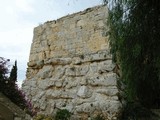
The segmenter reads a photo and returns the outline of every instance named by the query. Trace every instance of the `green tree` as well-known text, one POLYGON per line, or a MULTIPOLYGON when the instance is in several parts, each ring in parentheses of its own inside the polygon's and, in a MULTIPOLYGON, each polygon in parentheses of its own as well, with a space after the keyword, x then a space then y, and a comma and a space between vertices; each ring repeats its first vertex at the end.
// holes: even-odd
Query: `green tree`
POLYGON ((122 79, 124 83, 127 87, 126 86, 127 101, 132 102, 138 101, 139 103, 148 108, 160 108, 160 52, 159 54, 160 48, 160 33, 159 35, 160 27, 160 4, 158 0, 104 0, 109 6, 109 13, 110 39, 111 51, 113 54, 113 59, 120 65, 122 73, 122 79))
POLYGON ((19 89, 17 83, 16 84, 17 80, 17 61, 15 61, 15 63, 12 67, 9 78, 8 77, 8 82, 6 86, 7 90, 7 91, 6 93, 8 98, 10 98, 10 100, 16 104, 22 109, 26 109, 27 107, 27 102, 25 98, 25 94, 19 89))
POLYGON ((10 74, 9 80, 13 82, 15 84, 17 81, 17 61, 15 61, 15 63, 12 68, 10 74))

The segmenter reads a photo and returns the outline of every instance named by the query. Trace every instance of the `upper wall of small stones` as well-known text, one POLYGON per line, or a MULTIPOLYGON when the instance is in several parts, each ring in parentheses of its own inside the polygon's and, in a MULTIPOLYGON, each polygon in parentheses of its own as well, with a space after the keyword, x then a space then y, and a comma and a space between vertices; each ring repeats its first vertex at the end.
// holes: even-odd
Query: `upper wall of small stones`
POLYGON ((45 59, 52 58, 69 57, 77 55, 83 55, 89 53, 94 53, 100 50, 102 50, 108 48, 108 45, 107 38, 103 36, 105 36, 104 29, 105 20, 107 20, 103 18, 107 17, 108 12, 106 7, 98 6, 97 7, 86 9, 85 11, 76 13, 74 14, 63 17, 57 20, 47 22, 42 25, 40 25, 34 29, 34 34, 29 61, 29 66, 31 66, 35 65, 35 61, 40 61, 45 59))

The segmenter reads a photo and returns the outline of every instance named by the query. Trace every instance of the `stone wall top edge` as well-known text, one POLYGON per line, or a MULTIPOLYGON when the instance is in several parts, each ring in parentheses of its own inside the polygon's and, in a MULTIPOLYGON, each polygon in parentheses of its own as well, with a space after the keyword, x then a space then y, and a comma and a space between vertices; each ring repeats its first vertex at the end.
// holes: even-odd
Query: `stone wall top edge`
POLYGON ((85 9, 81 11, 66 15, 55 20, 47 21, 42 24, 38 25, 40 26, 34 27, 37 28, 49 23, 50 24, 55 23, 59 23, 57 22, 61 21, 65 19, 69 19, 77 15, 82 15, 93 11, 97 9, 103 8, 107 8, 106 5, 99 5, 91 7, 85 9))

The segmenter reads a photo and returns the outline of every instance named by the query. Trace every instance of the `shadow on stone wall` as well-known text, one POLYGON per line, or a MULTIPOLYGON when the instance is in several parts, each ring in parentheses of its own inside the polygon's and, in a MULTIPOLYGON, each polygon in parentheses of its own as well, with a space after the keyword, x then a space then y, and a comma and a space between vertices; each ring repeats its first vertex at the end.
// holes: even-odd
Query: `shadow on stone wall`
POLYGON ((0 120, 29 120, 32 118, 22 110, 10 100, 5 96, 1 93, 0 94, 0 120))

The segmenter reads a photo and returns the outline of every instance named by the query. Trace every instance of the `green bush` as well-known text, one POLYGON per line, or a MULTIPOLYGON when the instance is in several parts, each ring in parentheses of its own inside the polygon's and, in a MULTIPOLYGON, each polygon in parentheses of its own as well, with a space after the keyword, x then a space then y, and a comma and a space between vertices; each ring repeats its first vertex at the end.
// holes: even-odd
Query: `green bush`
POLYGON ((54 120, 51 116, 47 116, 42 114, 39 114, 32 119, 34 120, 54 120))
POLYGON ((152 112, 149 110, 143 107, 140 103, 133 102, 129 102, 125 105, 127 106, 124 106, 124 111, 123 109, 122 115, 120 120, 138 120, 142 118, 145 120, 153 120, 151 119, 152 115, 152 112))
POLYGON ((66 109, 61 109, 63 110, 58 110, 55 116, 55 120, 69 120, 71 116, 71 113, 66 109))

